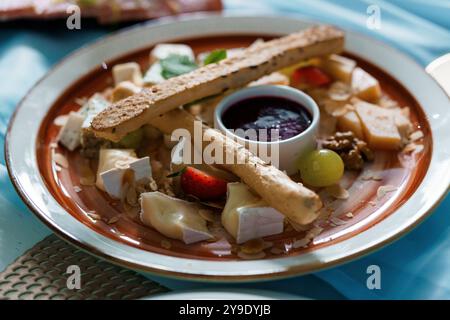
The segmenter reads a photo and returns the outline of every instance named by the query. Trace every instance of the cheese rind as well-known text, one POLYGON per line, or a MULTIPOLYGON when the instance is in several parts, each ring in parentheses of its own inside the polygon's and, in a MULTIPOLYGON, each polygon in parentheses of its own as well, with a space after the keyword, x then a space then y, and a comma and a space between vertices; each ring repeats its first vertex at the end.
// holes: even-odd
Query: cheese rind
POLYGON ((127 163, 134 161, 137 159, 135 152, 131 149, 100 149, 99 154, 99 160, 97 174, 96 185, 100 190, 105 191, 103 180, 101 174, 109 170, 115 169, 118 162, 127 163))
POLYGON ((68 150, 73 151, 80 145, 81 139, 81 135, 82 127, 85 117, 79 113, 75 112, 70 112, 67 119, 66 123, 61 130, 57 138, 58 142, 68 149, 68 150))
POLYGON ((141 208, 140 220, 146 225, 152 227, 167 237, 180 240, 187 244, 195 243, 196 242, 211 239, 212 237, 207 227, 207 221, 198 214, 199 208, 197 204, 185 201, 177 198, 171 197, 160 192, 149 192, 141 194, 140 200, 141 208))
POLYGON ((242 183, 228 183, 228 195, 226 204, 222 214, 222 223, 225 228, 236 240, 238 244, 254 239, 276 234, 283 232, 284 226, 284 216, 275 209, 270 207, 260 198, 252 193, 248 187, 242 183))
POLYGON ((150 157, 144 157, 130 162, 122 168, 117 168, 111 169, 100 174, 101 179, 102 179, 105 191, 113 198, 118 199, 123 199, 128 188, 132 184, 135 182, 144 181, 148 181, 152 177, 152 173, 150 163, 150 157), (127 173, 131 171, 131 175, 127 173), (127 180, 132 179, 132 182, 127 180))

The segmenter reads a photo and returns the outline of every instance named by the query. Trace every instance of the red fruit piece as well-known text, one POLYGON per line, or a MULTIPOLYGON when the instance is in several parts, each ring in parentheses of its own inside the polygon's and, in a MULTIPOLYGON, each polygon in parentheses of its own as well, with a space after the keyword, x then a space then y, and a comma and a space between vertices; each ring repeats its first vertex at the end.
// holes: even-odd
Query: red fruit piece
POLYGON ((331 82, 331 78, 324 72, 320 68, 313 66, 308 66, 306 67, 300 68, 295 71, 292 76, 292 80, 293 84, 305 83, 312 86, 321 86, 329 84, 331 82))
POLYGON ((202 171, 192 167, 187 167, 182 174, 180 180, 183 191, 187 194, 192 195, 202 200, 208 200, 215 199, 221 197, 225 195, 227 191, 227 181, 213 176, 206 173, 202 171))

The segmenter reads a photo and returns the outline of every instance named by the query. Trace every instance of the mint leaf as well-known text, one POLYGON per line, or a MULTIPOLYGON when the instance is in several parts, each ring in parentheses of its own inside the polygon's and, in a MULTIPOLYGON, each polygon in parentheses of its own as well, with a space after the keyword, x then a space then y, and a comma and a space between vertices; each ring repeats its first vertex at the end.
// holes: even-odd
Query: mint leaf
POLYGON ((204 61, 204 65, 206 65, 219 62, 220 61, 227 58, 227 51, 223 49, 218 49, 220 50, 215 50, 210 53, 205 59, 204 61))
POLYGON ((190 72, 194 70, 198 67, 196 63, 191 60, 189 56, 174 54, 170 54, 167 58, 160 60, 160 64, 162 68, 161 75, 166 79, 167 79, 181 75, 190 72))

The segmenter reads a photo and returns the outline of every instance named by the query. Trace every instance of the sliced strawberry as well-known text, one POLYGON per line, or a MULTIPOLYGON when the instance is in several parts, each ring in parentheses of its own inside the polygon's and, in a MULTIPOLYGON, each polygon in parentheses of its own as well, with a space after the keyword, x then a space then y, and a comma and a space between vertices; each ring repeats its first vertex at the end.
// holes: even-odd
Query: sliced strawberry
POLYGON ((328 84, 331 82, 331 78, 323 71, 319 68, 314 66, 303 67, 298 69, 293 73, 292 77, 292 81, 294 85, 303 83, 307 84, 311 86, 323 86, 328 84))
POLYGON ((207 200, 216 199, 225 195, 227 191, 227 181, 213 176, 206 173, 202 171, 192 167, 187 167, 182 174, 180 180, 183 191, 187 194, 193 195, 201 200, 207 200))

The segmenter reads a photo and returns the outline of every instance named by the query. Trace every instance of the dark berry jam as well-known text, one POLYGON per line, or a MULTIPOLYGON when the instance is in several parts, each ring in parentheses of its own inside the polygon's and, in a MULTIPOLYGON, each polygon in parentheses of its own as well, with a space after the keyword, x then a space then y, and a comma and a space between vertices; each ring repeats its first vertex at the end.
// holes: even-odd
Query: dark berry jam
POLYGON ((222 117, 222 121, 226 128, 234 130, 241 129, 245 130, 252 129, 256 134, 242 136, 242 134, 236 132, 237 135, 251 140, 264 141, 272 141, 277 139, 271 135, 271 129, 277 129, 279 140, 285 140, 295 136, 303 132, 311 125, 312 117, 308 110, 300 104, 291 100, 279 97, 265 96, 261 97, 254 97, 239 101, 228 108, 224 113, 222 117), (260 129, 265 129, 267 139, 261 135, 260 129))

